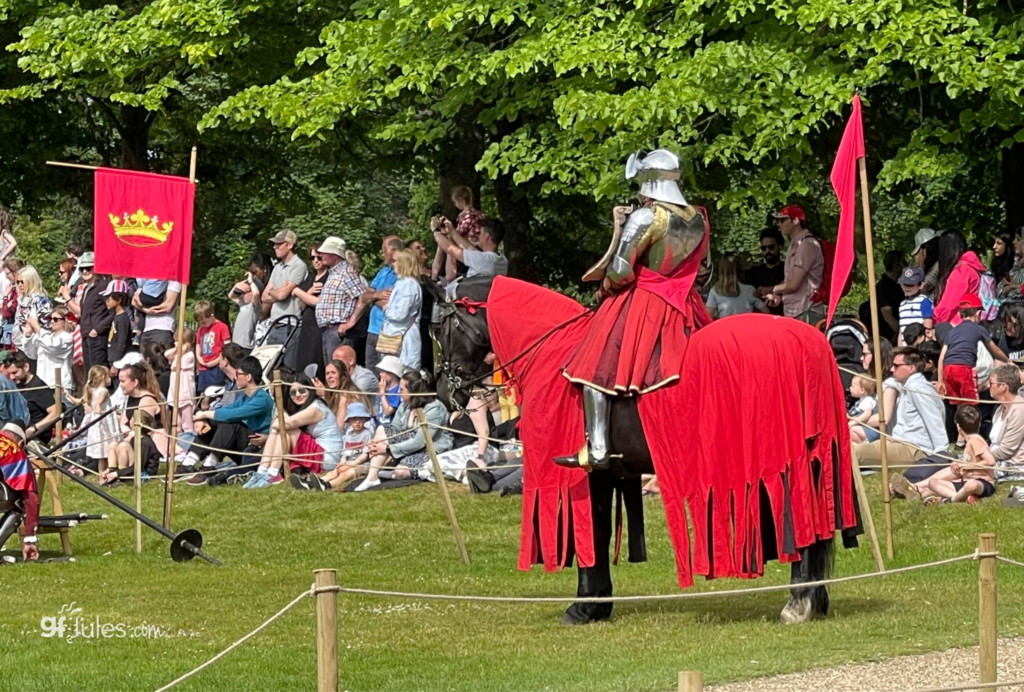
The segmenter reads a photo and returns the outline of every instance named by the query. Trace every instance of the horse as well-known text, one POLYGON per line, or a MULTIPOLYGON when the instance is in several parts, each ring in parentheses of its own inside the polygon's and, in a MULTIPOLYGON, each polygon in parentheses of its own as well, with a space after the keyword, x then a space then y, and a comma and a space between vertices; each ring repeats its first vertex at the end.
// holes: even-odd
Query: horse
MULTIPOLYGON (((609 470, 594 470, 588 474, 590 509, 593 519, 594 565, 583 567, 577 558, 578 581, 577 598, 612 596, 612 584, 609 550, 613 534, 613 498, 617 490, 628 512, 630 561, 643 561, 646 557, 643 535, 641 475, 656 472, 651 448, 644 433, 637 396, 611 398, 610 443, 613 462, 609 470)), ((451 408, 466 408, 472 390, 493 371, 484 359, 494 351, 500 364, 522 372, 538 355, 536 349, 566 324, 553 324, 529 338, 531 344, 520 353, 498 353, 493 344, 489 312, 500 309, 523 310, 529 306, 499 308, 489 304, 494 277, 475 277, 461 281, 454 302, 448 302, 439 294, 440 317, 432 328, 442 350, 437 386, 439 397, 451 408)), ((829 595, 825 585, 801 586, 829 578, 834 559, 834 533, 789 551, 792 560, 789 598, 780 615, 782 623, 799 623, 828 615, 829 595)), ((767 490, 762 483, 759 493, 761 521, 760 549, 764 559, 779 559, 781 540, 775 529, 780 515, 772 516, 767 490)), ((589 623, 610 618, 613 610, 612 602, 576 602, 565 611, 561 623, 568 625, 589 623)), ((857 518, 853 530, 837 522, 847 547, 854 547, 859 529, 859 511, 854 497, 850 503, 857 518)), ((822 337, 817 352, 831 354, 822 337)), ((585 320, 588 312, 581 312, 569 320, 585 320)), ((816 484, 821 473, 820 463, 813 473, 816 484)), ((570 545, 566 551, 570 562, 574 548, 570 545)), ((749 338, 750 348, 763 348, 749 338)), ((708 527, 712 510, 708 505, 708 527)), ((676 545, 677 563, 681 552, 676 545)), ((524 416, 523 426, 531 424, 524 416)), ((573 531, 567 531, 571 543, 573 531)), ((539 357, 551 358, 550 352, 539 357)), ((792 545, 791 535, 785 538, 792 545)), ((532 392, 520 391, 525 396, 532 392)))

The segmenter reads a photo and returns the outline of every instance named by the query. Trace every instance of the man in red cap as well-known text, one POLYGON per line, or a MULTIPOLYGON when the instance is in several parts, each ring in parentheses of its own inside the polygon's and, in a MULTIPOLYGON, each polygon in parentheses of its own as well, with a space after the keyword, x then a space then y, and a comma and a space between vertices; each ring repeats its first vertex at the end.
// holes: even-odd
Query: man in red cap
POLYGON ((938 386, 939 395, 950 396, 949 403, 954 406, 966 403, 973 405, 978 398, 976 366, 978 358, 978 343, 984 343, 996 361, 1009 362, 1007 357, 993 341, 987 329, 979 324, 979 317, 983 305, 979 295, 971 293, 964 296, 959 305, 959 312, 962 322, 949 330, 940 354, 938 368, 939 373, 938 386))
POLYGON ((797 205, 788 205, 773 215, 781 232, 790 240, 785 261, 785 280, 773 288, 768 300, 769 306, 776 306, 781 302, 785 316, 795 318, 814 325, 825 316, 824 305, 812 303, 812 296, 822 283, 824 270, 824 255, 820 244, 806 229, 806 215, 803 209, 797 205))

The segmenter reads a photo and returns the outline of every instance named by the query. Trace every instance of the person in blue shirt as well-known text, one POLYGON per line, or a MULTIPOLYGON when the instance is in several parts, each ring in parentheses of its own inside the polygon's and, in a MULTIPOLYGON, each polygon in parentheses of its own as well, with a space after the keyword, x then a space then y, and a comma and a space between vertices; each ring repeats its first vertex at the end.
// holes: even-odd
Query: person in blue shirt
POLYGON ((215 410, 202 411, 194 415, 194 422, 205 421, 209 426, 207 430, 195 438, 178 472, 182 475, 195 473, 202 450, 209 451, 203 462, 204 469, 213 469, 220 461, 224 449, 240 454, 251 444, 253 436, 266 436, 269 432, 273 414, 274 403, 269 393, 259 387, 262 383, 262 370, 259 360, 249 355, 240 361, 235 370, 236 397, 231 403, 215 410))
POLYGON ((381 358, 377 351, 377 343, 384 321, 384 311, 391 293, 391 289, 395 286, 398 277, 392 266, 394 252, 404 249, 404 243, 398 236, 387 236, 383 242, 382 252, 384 259, 384 265, 378 272, 369 286, 375 291, 369 320, 368 333, 365 352, 365 367, 371 371, 375 369, 381 358))

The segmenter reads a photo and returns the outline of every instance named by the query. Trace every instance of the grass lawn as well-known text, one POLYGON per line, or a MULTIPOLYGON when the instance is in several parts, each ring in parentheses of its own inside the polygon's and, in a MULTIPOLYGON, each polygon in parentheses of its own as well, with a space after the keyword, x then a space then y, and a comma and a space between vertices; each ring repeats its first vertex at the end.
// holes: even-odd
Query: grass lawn
MULTIPOLYGON (((145 529, 143 554, 132 552, 132 520, 82 489, 64 484, 62 491, 67 512, 108 512, 112 518, 72 530, 77 562, 0 567, 0 691, 109 690, 154 690, 206 660, 268 618, 311 584, 314 568, 337 567, 342 585, 416 591, 500 595, 572 595, 576 584, 575 572, 515 571, 520 499, 476 496, 451 486, 472 562, 467 568, 460 561, 434 485, 354 495, 300 493, 284 486, 265 490, 180 487, 176 493, 175 528, 198 527, 206 539, 205 549, 225 563, 218 569, 200 560, 178 565, 168 558, 168 541, 145 529), (40 620, 74 601, 84 622, 154 624, 174 633, 165 638, 43 639, 40 620)), ((617 605, 613 621, 575 629, 558 625, 563 606, 400 601, 339 595, 341 686, 348 690, 675 690, 677 670, 704 670, 706 684, 977 643, 977 565, 971 561, 906 575, 834 586, 830 618, 804 626, 783 627, 775 622, 786 597, 781 593, 681 602, 617 605)), ((316 683, 314 604, 310 598, 248 643, 182 685, 179 690, 312 690, 316 683)), ((893 502, 898 567, 972 552, 980 531, 994 531, 1005 555, 1024 560, 1023 514, 990 500, 978 506, 929 507, 893 502)), ((675 593, 674 562, 659 503, 646 502, 650 563, 614 568, 617 594, 675 593)), ((1018 635, 1024 625, 1024 570, 1000 564, 999 636, 1018 635)), ((838 551, 837 575, 849 575, 874 569, 867 543, 856 551, 838 551)), ((788 581, 788 571, 772 563, 761 582, 724 581, 698 584, 697 589, 725 589, 788 581)), ((145 486, 144 512, 160 517, 162 485, 145 486)), ((873 498, 880 493, 879 477, 867 479, 873 498)), ((57 549, 57 537, 43 537, 42 549, 57 549)), ((132 491, 127 487, 114 491, 129 503, 132 491)), ((880 502, 874 506, 877 525, 883 524, 880 502)))

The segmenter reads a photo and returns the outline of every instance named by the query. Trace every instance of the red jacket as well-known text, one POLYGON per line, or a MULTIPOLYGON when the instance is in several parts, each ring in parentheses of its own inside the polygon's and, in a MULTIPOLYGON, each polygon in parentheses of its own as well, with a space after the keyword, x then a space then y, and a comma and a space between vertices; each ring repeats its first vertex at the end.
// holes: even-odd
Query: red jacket
POLYGON ((961 322, 958 311, 960 303, 965 295, 979 292, 981 275, 986 269, 984 265, 973 251, 969 251, 964 254, 956 265, 948 278, 942 295, 938 297, 934 310, 934 320, 936 324, 946 322, 956 325, 961 322))

